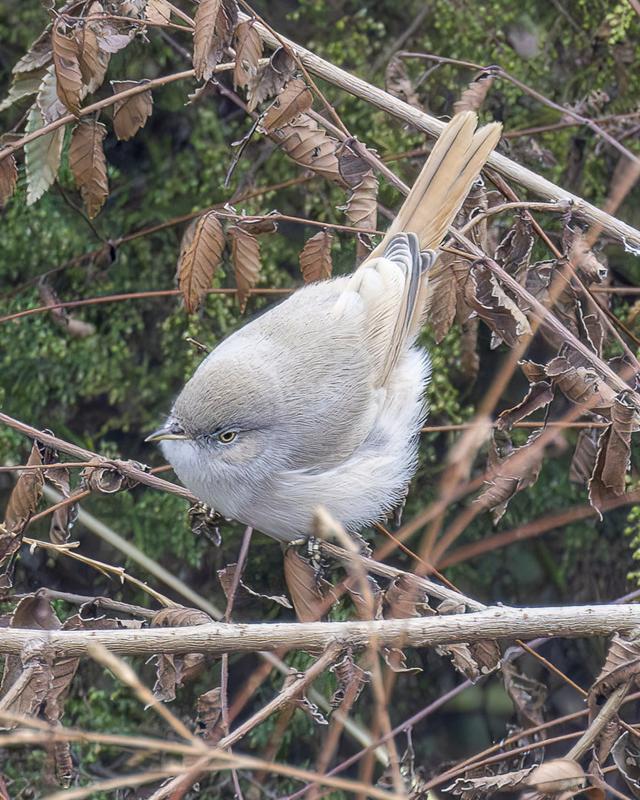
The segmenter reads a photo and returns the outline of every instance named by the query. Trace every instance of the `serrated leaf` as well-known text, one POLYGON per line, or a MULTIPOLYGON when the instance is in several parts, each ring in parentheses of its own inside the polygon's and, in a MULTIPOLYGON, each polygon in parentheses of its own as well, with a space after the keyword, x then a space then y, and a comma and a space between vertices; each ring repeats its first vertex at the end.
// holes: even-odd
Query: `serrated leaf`
POLYGON ((338 144, 337 140, 331 137, 310 117, 306 114, 302 114, 297 119, 281 128, 274 131, 269 135, 296 163, 338 183, 342 183, 339 167, 337 153, 338 144))
POLYGON ((364 175, 361 181, 353 188, 346 204, 345 211, 348 221, 353 227, 365 229, 376 229, 377 221, 377 202, 378 182, 371 168, 364 175))
POLYGON ((324 229, 308 239, 299 257, 300 267, 304 282, 309 283, 329 279, 332 274, 332 265, 331 248, 333 237, 328 230, 324 229))
POLYGON ((23 73, 28 73, 42 68, 50 63, 52 56, 51 31, 47 27, 32 44, 25 55, 21 57, 12 69, 12 74, 17 75, 23 73))
POLYGON ((243 312, 252 288, 257 284, 261 268, 260 253, 260 247, 258 239, 239 226, 231 226, 228 231, 231 244, 231 249, 237 292, 237 297, 241 312, 243 312))
POLYGON ((256 77, 263 49, 261 37, 255 27, 255 20, 251 19, 240 23, 236 28, 234 35, 234 42, 236 53, 236 59, 233 78, 234 82, 234 88, 245 87, 256 77))
POLYGON ((40 84, 36 98, 36 102, 42 114, 45 124, 48 124, 58 119, 69 112, 58 96, 56 72, 52 64, 46 71, 40 84))
POLYGON ((93 120, 88 122, 81 122, 73 129, 69 149, 69 162, 76 184, 79 188, 89 217, 94 218, 99 212, 109 194, 106 160, 103 147, 103 141, 108 130, 102 123, 93 120))
MULTIPOLYGON (((100 47, 100 40, 102 31, 99 22, 89 21, 83 28, 76 30, 76 38, 78 42, 79 52, 78 57, 81 74, 85 84, 84 93, 92 93, 101 86, 104 81, 110 60, 110 53, 100 47)), ((99 11, 103 7, 97 3, 93 3, 90 10, 90 15, 97 12, 94 6, 99 6, 99 11)))
POLYGON ((303 80, 299 78, 294 78, 287 83, 285 87, 277 96, 267 111, 262 122, 263 129, 268 132, 281 127, 309 109, 313 102, 313 95, 303 80))
MULTIPOLYGON (((116 100, 114 104, 113 117, 114 132, 119 140, 130 140, 145 124, 153 110, 153 93, 149 90, 120 100, 116 100)), ((148 79, 140 81, 112 81, 111 85, 115 94, 148 83, 148 79)))
POLYGON ((491 271, 482 264, 478 264, 471 269, 465 288, 465 301, 491 329, 494 334, 508 345, 513 346, 525 336, 530 336, 532 332, 527 318, 512 298, 508 296, 491 271))
POLYGON ((545 407, 550 403, 554 396, 554 392, 551 384, 547 381, 533 382, 529 386, 527 394, 520 403, 515 406, 500 413, 497 423, 497 427, 501 430, 510 430, 514 424, 525 418, 540 409, 545 407))
POLYGON ((78 113, 82 97, 83 85, 82 75, 79 62, 79 48, 78 43, 73 33, 68 34, 64 32, 64 21, 59 17, 53 27, 52 36, 53 60, 57 85, 58 96, 66 108, 74 114, 78 113))
POLYGON ((17 183, 18 172, 15 158, 12 153, 0 160, 0 208, 3 208, 13 194, 17 183))
POLYGON ((196 219, 187 230, 178 266, 178 285, 182 293, 187 313, 192 313, 197 310, 207 290, 211 287, 214 274, 221 261, 225 243, 225 238, 222 226, 215 212, 211 211, 196 219))
MULTIPOLYGON (((38 137, 25 145, 25 155, 27 186, 27 205, 34 204, 50 187, 56 178, 60 163, 64 138, 64 125, 51 132, 38 137)), ((26 129, 28 133, 32 132, 44 126, 44 121, 41 113, 37 106, 33 106, 28 115, 26 129)))
POLYGON ((166 0, 147 0, 145 11, 145 18, 153 23, 166 23, 170 21, 171 13, 171 9, 166 0))
POLYGON ((31 72, 22 73, 15 75, 8 94, 0 104, 0 111, 4 111, 16 102, 21 99, 37 93, 40 87, 43 78, 46 73, 46 69, 42 68, 31 72))
POLYGON ((237 18, 237 6, 235 0, 201 0, 197 8, 194 20, 194 35, 193 63, 196 79, 208 81, 213 73, 213 69, 219 62, 226 46, 230 45, 237 18))

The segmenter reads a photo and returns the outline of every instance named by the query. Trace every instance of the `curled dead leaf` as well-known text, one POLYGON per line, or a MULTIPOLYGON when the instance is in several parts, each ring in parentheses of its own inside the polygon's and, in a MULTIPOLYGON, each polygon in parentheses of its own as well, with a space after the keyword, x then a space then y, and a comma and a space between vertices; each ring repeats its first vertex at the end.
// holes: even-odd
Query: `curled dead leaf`
POLYGON ((61 15, 54 23, 51 36, 56 82, 56 86, 59 99, 70 112, 77 115, 83 95, 83 82, 79 59, 79 46, 73 30, 66 23, 61 15))
POLYGON ((262 40, 255 26, 255 20, 251 19, 239 23, 234 33, 234 45, 236 52, 236 61, 234 69, 234 88, 245 87, 254 79, 258 71, 259 63, 262 56, 262 40))
POLYGON ((640 641, 636 639, 628 639, 615 633, 611 640, 605 661, 601 671, 589 692, 588 702, 593 714, 596 709, 599 699, 606 698, 617 688, 623 684, 639 685, 640 681, 640 641))
POLYGON ((4 207, 12 195, 16 187, 18 174, 17 167, 14 155, 11 154, 4 157, 0 162, 0 209, 4 207))
POLYGON ((197 700, 196 705, 196 734, 201 737, 211 746, 215 746, 224 734, 224 729, 222 723, 221 689, 217 687, 200 695, 197 700))
POLYGON ((371 679, 371 674, 363 669, 355 663, 352 652, 347 651, 341 660, 330 667, 330 672, 334 673, 338 685, 336 690, 330 701, 332 707, 335 708, 343 704, 347 707, 351 707, 357 699, 365 685, 371 679))
POLYGON ((385 88, 387 92, 414 107, 423 110, 423 108, 412 82, 408 74, 405 61, 395 55, 389 62, 385 71, 385 88))
POLYGON ((262 121, 262 127, 265 132, 269 133, 278 128, 282 127, 310 108, 313 101, 313 95, 303 80, 299 78, 293 78, 276 97, 267 110, 262 121))
POLYGON ((178 285, 182 293, 187 313, 192 313, 196 311, 207 291, 211 287, 214 274, 221 261, 225 243, 224 230, 215 212, 211 211, 199 217, 191 223, 184 236, 177 270, 178 285))
POLYGON ((215 67, 221 59, 225 48, 231 44, 233 32, 237 20, 238 10, 235 0, 201 0, 197 7, 194 20, 193 49, 193 64, 197 80, 208 80, 212 75, 215 67))
POLYGON ((632 735, 626 730, 617 740, 613 746, 611 753, 615 764, 635 797, 640 797, 640 740, 632 735))
POLYGON ((79 188, 89 217, 93 218, 98 214, 109 194, 106 160, 103 147, 103 141, 108 130, 102 123, 92 120, 87 122, 80 122, 73 130, 69 150, 69 162, 76 184, 79 188))
POLYGON ((631 457, 631 435, 640 429, 638 411, 631 399, 631 392, 621 392, 614 400, 611 410, 611 424, 599 437, 594 471, 589 482, 589 498, 594 507, 601 510, 605 501, 624 494, 626 477, 630 467, 631 457))
POLYGON ((231 244, 231 252, 237 291, 237 297, 241 312, 245 310, 247 301, 259 278, 261 266, 259 242, 257 238, 239 226, 235 225, 229 228, 228 233, 231 244))
MULTIPOLYGON (((110 494, 129 489, 137 485, 137 481, 121 472, 118 468, 117 462, 106 462, 96 459, 94 465, 86 467, 82 470, 81 475, 82 483, 88 488, 93 491, 106 494, 110 494)), ((142 469, 149 469, 144 465, 133 462, 131 462, 142 469)))
POLYGON ((569 477, 572 482, 587 485, 593 473, 595 467, 597 450, 598 434, 597 430, 593 428, 580 430, 571 463, 569 477))
POLYGON ((294 75, 297 68, 295 58, 285 47, 280 47, 275 50, 267 63, 248 76, 247 89, 248 110, 252 111, 265 100, 278 94, 294 75))
POLYGON ((384 595, 384 618, 389 619, 404 619, 434 615, 436 611, 429 605, 428 596, 422 581, 417 576, 413 576, 407 573, 402 573, 393 579, 389 585, 384 595))
POLYGON ((333 236, 326 228, 308 239, 299 257, 301 271, 305 284, 328 279, 332 276, 332 265, 331 248, 333 236))
MULTIPOLYGON (((286 608, 293 609, 292 605, 284 595, 269 595, 257 592, 249 587, 244 581, 239 580, 237 586, 235 597, 235 601, 237 604, 239 599, 242 604, 242 598, 237 595, 244 593, 249 600, 253 597, 270 602, 274 602, 286 608)), ((237 568, 237 563, 232 563, 217 571, 217 574, 226 597, 228 600, 233 585, 237 568)))
POLYGON ((491 775, 474 778, 459 778, 452 784, 444 788, 444 791, 460 796, 465 800, 479 800, 497 792, 510 792, 525 785, 529 776, 537 767, 529 767, 529 768, 498 775, 491 775))
MULTIPOLYGON (((129 140, 145 125, 153 109, 153 99, 152 92, 148 90, 120 100, 116 100, 113 107, 113 119, 114 131, 119 140, 129 140)), ((119 93, 137 86, 147 84, 148 80, 140 81, 111 81, 111 85, 115 94, 119 93)))
POLYGON ((498 339, 512 347, 524 337, 531 335, 531 328, 527 318, 512 298, 506 294, 489 268, 478 262, 471 269, 465 287, 465 301, 491 329, 498 339))
POLYGON ((554 396, 553 388, 550 382, 546 381, 538 381, 530 384, 526 395, 521 402, 515 406, 500 413, 497 423, 497 427, 501 430, 510 430, 514 424, 524 419, 536 411, 546 407, 552 400, 554 396))
MULTIPOLYGON (((170 702, 176 698, 176 689, 197 678, 203 671, 206 659, 203 653, 190 653, 175 655, 162 653, 157 656, 156 671, 156 681, 153 691, 156 698, 163 702, 170 702)), ((178 627, 207 624, 213 621, 209 615, 198 609, 183 607, 169 607, 161 610, 155 614, 150 623, 151 627, 178 627)))

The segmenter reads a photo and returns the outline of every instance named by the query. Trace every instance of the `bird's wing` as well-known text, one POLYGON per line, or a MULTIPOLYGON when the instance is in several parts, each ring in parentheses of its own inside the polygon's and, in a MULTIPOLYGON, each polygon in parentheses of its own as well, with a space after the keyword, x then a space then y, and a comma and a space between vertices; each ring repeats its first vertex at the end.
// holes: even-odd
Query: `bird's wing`
MULTIPOLYGON (((415 183, 383 240, 345 284, 345 294, 357 292, 366 306, 366 332, 375 372, 374 385, 384 385, 399 356, 417 333, 422 322, 427 288, 428 269, 435 260, 437 249, 459 210, 470 188, 499 139, 502 127, 496 122, 476 130, 477 117, 473 112, 464 112, 455 116, 442 132, 415 183)), ((336 302, 336 314, 342 314, 349 301, 345 295, 336 302)))

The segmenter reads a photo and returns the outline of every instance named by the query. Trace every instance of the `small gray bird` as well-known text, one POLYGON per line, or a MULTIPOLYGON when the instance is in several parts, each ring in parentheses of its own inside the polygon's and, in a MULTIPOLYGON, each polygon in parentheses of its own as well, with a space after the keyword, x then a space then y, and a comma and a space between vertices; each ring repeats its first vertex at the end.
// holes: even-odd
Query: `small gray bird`
POLYGON ((179 395, 164 426, 146 439, 162 442, 162 450, 180 479, 199 499, 223 514, 284 542, 311 534, 314 508, 321 504, 350 532, 386 517, 402 500, 416 468, 419 431, 426 415, 423 395, 431 372, 427 353, 413 346, 421 325, 427 290, 427 276, 440 244, 501 133, 495 122, 476 131, 476 114, 463 111, 447 125, 383 241, 352 275, 302 287, 281 303, 232 334, 205 358, 179 395))

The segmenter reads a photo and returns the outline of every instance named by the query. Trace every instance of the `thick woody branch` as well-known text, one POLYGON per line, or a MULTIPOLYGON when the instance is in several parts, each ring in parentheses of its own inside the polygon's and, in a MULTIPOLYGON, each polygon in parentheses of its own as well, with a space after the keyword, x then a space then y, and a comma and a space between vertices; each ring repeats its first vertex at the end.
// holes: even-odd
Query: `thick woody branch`
POLYGON ((255 624, 231 624, 215 623, 191 627, 106 631, 61 631, 47 632, 8 628, 0 631, 0 654, 19 654, 25 645, 40 637, 54 650, 65 656, 82 656, 87 654, 91 645, 97 642, 115 653, 125 655, 147 655, 161 652, 169 654, 193 652, 220 654, 227 652, 269 651, 281 649, 325 650, 334 646, 365 647, 375 640, 378 645, 424 647, 489 639, 523 639, 541 636, 554 637, 581 637, 606 636, 618 631, 629 631, 640 624, 640 606, 603 605, 549 608, 491 608, 481 612, 411 619, 340 622, 255 624))
MULTIPOLYGON (((431 136, 439 136, 445 126, 444 122, 414 107, 325 60, 281 35, 279 39, 296 52, 301 61, 312 73, 408 123, 431 136)), ((625 223, 523 166, 494 151, 486 162, 503 176, 518 183, 538 196, 560 203, 571 203, 576 214, 591 223, 601 225, 603 230, 611 236, 636 247, 640 246, 640 231, 625 223)), ((266 44, 274 49, 282 43, 259 22, 254 26, 266 44)), ((250 19, 247 15, 240 13, 240 20, 250 19)))

